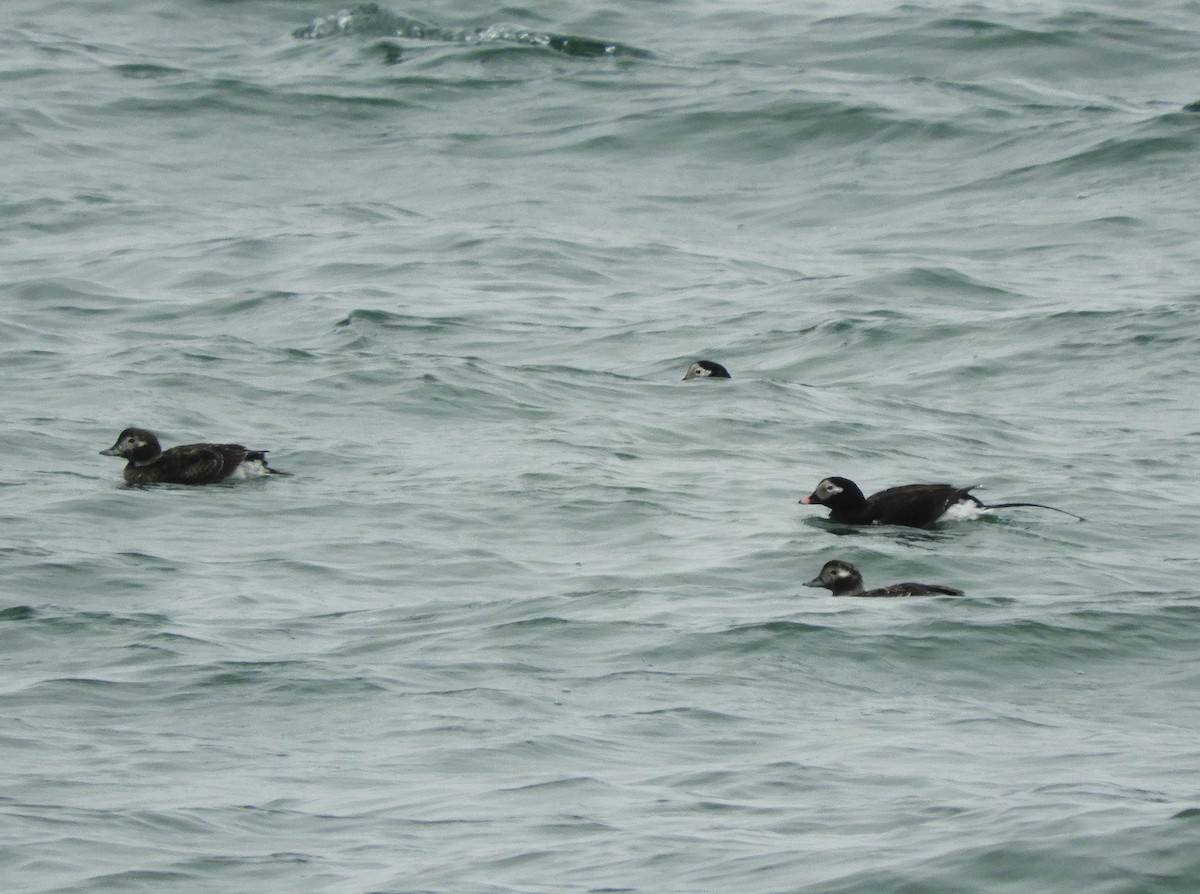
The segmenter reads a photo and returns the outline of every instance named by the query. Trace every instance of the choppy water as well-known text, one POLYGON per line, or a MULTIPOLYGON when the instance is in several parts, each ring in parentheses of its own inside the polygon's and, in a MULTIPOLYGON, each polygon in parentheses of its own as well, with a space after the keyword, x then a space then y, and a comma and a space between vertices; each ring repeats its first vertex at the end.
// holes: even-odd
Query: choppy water
POLYGON ((1193 892, 1200 886, 1200 753, 1196 359, 1200 352, 1198 4, 664 4, 342 7, 326 2, 12 2, 0 22, 0 308, 3 601, 0 605, 0 874, 5 892, 195 891, 344 892, 1193 892), (985 500, 1051 502, 1088 520, 1025 509, 930 531, 834 528, 796 500, 829 474, 853 476, 868 490, 921 479, 983 484, 985 500), (127 424, 150 426, 168 442, 244 440, 294 477, 205 488, 124 488, 118 462, 96 455, 127 424), (962 600, 852 600, 800 586, 834 556, 858 563, 872 584, 923 579, 966 589, 962 600), (696 357, 725 362, 732 382, 679 382, 696 357))

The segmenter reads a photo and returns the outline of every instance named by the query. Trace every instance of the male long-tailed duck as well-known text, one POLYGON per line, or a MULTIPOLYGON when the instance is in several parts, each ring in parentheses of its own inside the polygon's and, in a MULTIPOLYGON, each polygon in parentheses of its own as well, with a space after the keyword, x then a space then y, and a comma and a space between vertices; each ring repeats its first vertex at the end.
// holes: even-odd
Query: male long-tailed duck
POLYGON ((977 517, 986 511, 1003 508, 1025 507, 1042 508, 1070 515, 1082 521, 1082 516, 1039 503, 1017 502, 985 504, 968 492, 980 485, 958 487, 947 484, 911 484, 888 488, 866 497, 853 481, 842 477, 831 477, 822 480, 813 492, 798 502, 808 505, 824 505, 830 509, 829 519, 837 523, 855 525, 899 525, 915 527, 927 527, 939 521, 977 517))
POLYGON ((684 381, 700 378, 714 378, 731 379, 731 375, 724 366, 716 362, 708 360, 699 360, 692 363, 687 369, 683 378, 684 381))
POLYGON ((132 427, 121 432, 113 446, 101 451, 100 455, 124 457, 128 462, 124 470, 125 481, 135 485, 159 483, 198 485, 215 483, 235 478, 254 477, 267 474, 287 474, 267 466, 266 451, 252 450, 238 444, 198 443, 178 446, 163 450, 156 436, 148 430, 132 427))
POLYGON ((817 577, 802 585, 810 587, 822 587, 828 589, 836 596, 879 597, 952 596, 964 596, 963 590, 942 585, 905 582, 869 590, 865 589, 862 575, 854 565, 840 560, 832 560, 825 563, 817 577))

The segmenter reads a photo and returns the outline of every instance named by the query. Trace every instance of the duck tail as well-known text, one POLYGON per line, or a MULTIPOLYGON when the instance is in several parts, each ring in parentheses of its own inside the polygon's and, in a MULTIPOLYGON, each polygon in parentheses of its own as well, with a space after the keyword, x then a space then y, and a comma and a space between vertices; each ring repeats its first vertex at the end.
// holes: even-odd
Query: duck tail
POLYGON ((1086 521, 1085 518, 1072 512, 1048 505, 1030 502, 1007 502, 1009 503, 987 504, 982 504, 984 509, 996 509, 1025 507, 1046 509, 1068 515, 1080 521, 1086 521))

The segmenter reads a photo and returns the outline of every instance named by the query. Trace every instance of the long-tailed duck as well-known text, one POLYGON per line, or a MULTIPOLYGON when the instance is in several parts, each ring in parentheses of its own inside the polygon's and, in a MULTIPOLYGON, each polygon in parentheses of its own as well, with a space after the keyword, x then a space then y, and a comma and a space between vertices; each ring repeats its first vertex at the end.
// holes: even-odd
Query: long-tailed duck
POLYGON ((684 381, 700 378, 716 378, 731 379, 731 375, 723 365, 709 360, 699 360, 692 363, 685 372, 684 381))
POLYGON ((807 505, 824 505, 830 509, 829 519, 837 523, 856 525, 900 525, 924 528, 941 520, 976 517, 984 511, 1003 508, 1025 507, 1042 508, 1070 515, 1082 521, 1082 516, 1039 503, 1017 502, 985 504, 968 492, 980 485, 958 487, 947 484, 911 484, 888 488, 866 498, 854 481, 841 477, 832 477, 821 480, 812 494, 798 501, 807 505))
POLYGON ((836 596, 881 597, 950 596, 964 596, 963 590, 942 585, 905 582, 869 590, 865 589, 862 575, 854 565, 840 560, 832 560, 825 563, 817 577, 802 585, 810 587, 822 587, 828 589, 836 596))
POLYGON ((148 430, 132 427, 121 432, 113 446, 101 451, 100 455, 124 457, 128 461, 123 474, 127 483, 136 485, 159 483, 199 485, 221 482, 231 478, 252 477, 267 474, 287 474, 267 466, 266 451, 252 450, 238 444, 199 443, 177 446, 163 451, 156 436, 148 430))

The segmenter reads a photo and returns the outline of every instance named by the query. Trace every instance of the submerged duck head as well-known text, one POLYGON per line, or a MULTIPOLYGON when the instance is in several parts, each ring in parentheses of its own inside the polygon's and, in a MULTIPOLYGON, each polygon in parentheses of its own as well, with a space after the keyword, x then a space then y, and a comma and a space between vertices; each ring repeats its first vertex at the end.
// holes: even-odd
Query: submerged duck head
POLYGON ((683 379, 685 381, 700 378, 719 378, 730 379, 731 375, 723 365, 710 360, 700 360, 692 363, 688 368, 683 379))

